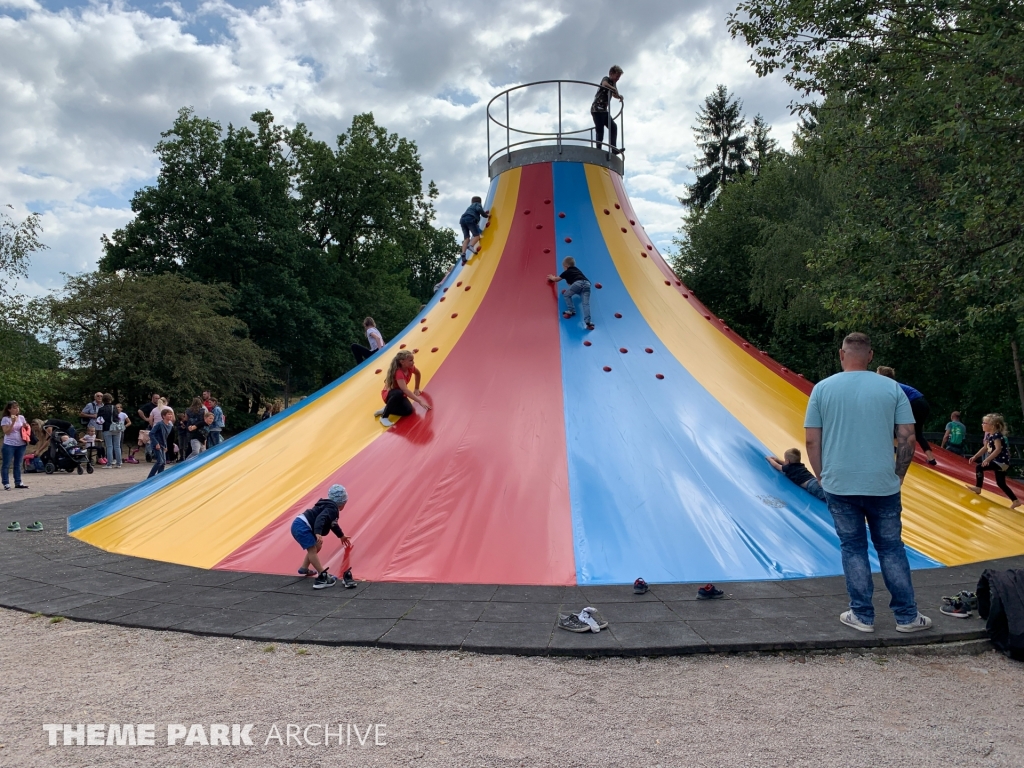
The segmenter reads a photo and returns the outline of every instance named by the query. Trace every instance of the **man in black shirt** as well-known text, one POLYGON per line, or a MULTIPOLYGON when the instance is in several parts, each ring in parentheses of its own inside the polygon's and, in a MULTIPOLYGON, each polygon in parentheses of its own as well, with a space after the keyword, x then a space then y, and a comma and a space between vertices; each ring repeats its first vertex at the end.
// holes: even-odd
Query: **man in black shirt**
POLYGON ((777 457, 771 456, 765 457, 772 467, 780 471, 791 481, 821 500, 825 501, 825 494, 819 482, 801 461, 801 452, 795 448, 791 448, 784 453, 784 459, 780 461, 777 457))
POLYGON ((617 138, 617 125, 611 118, 610 99, 615 98, 622 102, 624 98, 617 92, 617 83, 624 72, 618 65, 611 67, 607 77, 603 77, 590 109, 595 126, 596 140, 598 148, 602 148, 605 127, 607 126, 609 131, 609 147, 613 153, 618 154, 622 151, 616 148, 617 138))
POLYGON ((569 287, 562 291, 566 307, 562 317, 569 319, 575 315, 575 308, 572 297, 579 294, 581 298, 581 305, 587 330, 594 330, 594 326, 591 320, 590 301, 591 283, 575 265, 575 260, 571 257, 565 257, 562 263, 564 271, 559 275, 548 275, 548 283, 556 283, 564 279, 569 287))

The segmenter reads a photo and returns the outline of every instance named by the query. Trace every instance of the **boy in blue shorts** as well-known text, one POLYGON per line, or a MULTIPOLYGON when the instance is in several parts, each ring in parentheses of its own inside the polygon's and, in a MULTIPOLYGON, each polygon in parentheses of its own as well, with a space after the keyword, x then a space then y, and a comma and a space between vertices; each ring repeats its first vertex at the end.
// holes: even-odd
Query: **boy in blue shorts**
POLYGON ((481 236, 480 221, 481 217, 489 217, 489 212, 482 207, 482 199, 478 196, 474 196, 471 201, 471 205, 463 214, 460 219, 460 224, 464 237, 461 249, 462 264, 466 264, 466 255, 467 249, 476 253, 476 246, 480 243, 481 236))
MULTIPOLYGON (((338 577, 328 574, 328 568, 323 566, 318 555, 323 543, 323 537, 330 531, 334 532, 346 549, 352 546, 350 538, 344 535, 338 524, 340 511, 348 501, 347 490, 342 485, 334 484, 328 491, 328 498, 319 500, 313 507, 298 515, 293 521, 291 528, 292 535, 306 553, 298 573, 303 576, 317 573, 317 577, 313 585, 314 590, 334 586, 338 577)), ((349 568, 343 574, 343 583, 346 588, 353 588, 357 586, 349 568)))

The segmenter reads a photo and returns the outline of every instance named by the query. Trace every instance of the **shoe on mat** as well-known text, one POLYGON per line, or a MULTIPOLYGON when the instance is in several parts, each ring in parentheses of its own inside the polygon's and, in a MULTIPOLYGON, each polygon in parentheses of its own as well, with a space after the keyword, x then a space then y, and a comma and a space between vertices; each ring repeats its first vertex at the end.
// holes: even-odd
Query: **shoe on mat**
POLYGON ((712 584, 710 583, 698 589, 697 598, 700 599, 720 599, 725 595, 724 591, 718 589, 712 584))
POLYGON ((7 526, 7 530, 10 532, 17 532, 22 530, 19 521, 14 521, 7 526))
POLYGON ((568 631, 578 633, 590 632, 591 628, 588 624, 580 620, 576 614, 559 614, 558 625, 561 628, 568 631))
POLYGON ((382 408, 378 410, 373 413, 374 418, 378 419, 384 415, 385 408, 382 408))
POLYGON ((302 576, 317 576, 317 571, 313 568, 299 568, 297 571, 298 574, 302 576))
POLYGON ((43 525, 40 521, 36 521, 31 524, 27 526, 25 530, 29 531, 38 532, 44 531, 43 525))
POLYGON ((384 416, 379 417, 379 422, 383 427, 388 428, 392 427, 393 425, 389 418, 384 416))
POLYGON ((953 597, 944 597, 942 606, 940 608, 940 613, 957 618, 970 618, 972 614, 963 599, 958 595, 953 597))
POLYGON ((649 588, 647 583, 641 578, 637 578, 634 583, 633 587, 634 593, 639 595, 647 592, 649 588))
POLYGON ((860 620, 852 610, 848 610, 840 615, 839 619, 843 624, 862 632, 869 633, 873 633, 875 630, 873 624, 868 624, 860 620))
POLYGON ((313 589, 322 589, 334 586, 338 578, 328 573, 328 568, 325 568, 317 577, 313 585, 313 589))
POLYGON ((932 622, 930 618, 918 613, 917 617, 911 622, 904 624, 897 623, 896 630, 902 633, 909 633, 921 631, 931 628, 932 622))
POLYGON ((966 609, 973 611, 978 610, 978 599, 975 592, 961 591, 956 597, 960 598, 964 602, 966 609))
POLYGON ((353 579, 351 569, 348 569, 343 573, 342 578, 343 584, 345 588, 355 588, 358 586, 357 582, 353 579))
POLYGON ((30 487, 24 484, 17 484, 13 487, 15 487, 15 489, 27 489, 30 487))

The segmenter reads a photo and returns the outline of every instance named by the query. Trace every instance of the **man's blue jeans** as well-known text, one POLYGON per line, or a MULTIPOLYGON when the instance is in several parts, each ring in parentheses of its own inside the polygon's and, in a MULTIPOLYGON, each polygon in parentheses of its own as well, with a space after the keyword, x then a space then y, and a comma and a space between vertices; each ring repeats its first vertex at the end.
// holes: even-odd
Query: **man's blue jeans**
POLYGON ((868 529, 878 555, 884 582, 891 595, 890 606, 899 625, 911 622, 918 616, 908 559, 902 539, 901 506, 901 493, 888 496, 850 496, 834 495, 826 492, 827 501, 840 541, 843 566, 851 608, 858 619, 867 624, 873 624, 875 616, 872 600, 874 586, 869 562, 867 535, 868 529))

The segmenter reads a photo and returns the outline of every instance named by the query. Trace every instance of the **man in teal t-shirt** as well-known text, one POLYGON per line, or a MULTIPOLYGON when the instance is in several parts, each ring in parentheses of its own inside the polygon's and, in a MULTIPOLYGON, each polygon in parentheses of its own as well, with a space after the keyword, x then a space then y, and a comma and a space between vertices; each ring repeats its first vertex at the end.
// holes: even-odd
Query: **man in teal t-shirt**
POLYGON ((890 605, 896 617, 898 632, 914 632, 930 628, 932 622, 917 610, 908 559, 901 536, 901 486, 914 453, 914 419, 908 399, 896 382, 866 369, 873 356, 869 338, 860 332, 846 336, 839 354, 843 371, 825 379, 813 387, 805 417, 806 445, 809 464, 826 494, 826 500, 839 538, 845 579, 850 599, 850 610, 840 616, 841 623, 863 632, 874 632, 873 582, 869 563, 866 521, 877 552, 885 583, 892 596, 890 605), (894 462, 893 433, 897 432, 897 450, 894 462))
POLYGON ((960 456, 964 456, 965 446, 965 442, 967 433, 966 426, 961 422, 959 410, 951 413, 951 421, 946 425, 941 447, 960 456))

